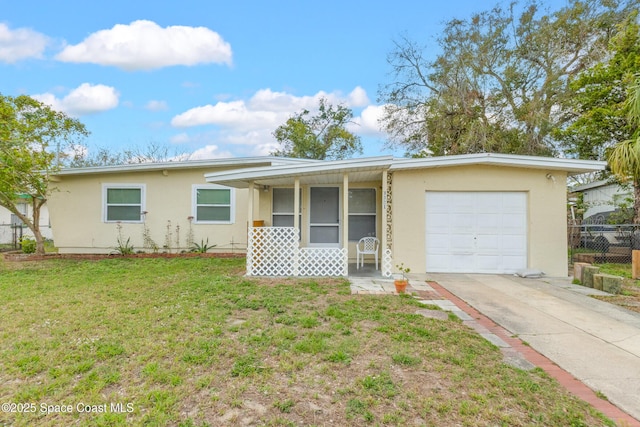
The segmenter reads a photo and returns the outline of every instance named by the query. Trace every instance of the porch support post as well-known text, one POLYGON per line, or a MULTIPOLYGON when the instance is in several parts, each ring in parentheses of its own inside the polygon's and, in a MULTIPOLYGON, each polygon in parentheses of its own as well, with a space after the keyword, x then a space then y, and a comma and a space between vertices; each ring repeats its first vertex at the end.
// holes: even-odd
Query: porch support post
POLYGON ((348 223, 349 201, 349 178, 348 173, 343 173, 343 217, 342 221, 343 225, 342 229, 343 233, 342 239, 343 243, 343 248, 348 249, 348 223))
POLYGON ((382 191, 381 204, 382 208, 381 217, 381 253, 384 254, 384 252, 387 248, 387 187, 388 185, 387 178, 388 180, 386 168, 382 173, 382 191))
POLYGON ((296 230, 300 229, 300 218, 299 214, 300 210, 300 182, 299 177, 295 177, 294 184, 294 227, 296 230))
POLYGON ((349 178, 348 173, 343 173, 343 218, 342 220, 343 224, 342 231, 343 229, 343 234, 342 238, 343 242, 343 248, 345 252, 344 261, 343 272, 343 276, 346 277, 348 276, 348 254, 349 238, 348 240, 349 232, 348 228, 349 208, 349 178))
POLYGON ((299 276, 300 272, 300 242, 302 242, 302 238, 300 224, 300 182, 299 177, 295 177, 294 180, 294 229, 299 233, 299 237, 298 244, 294 249, 293 260, 293 276, 299 276))
POLYGON ((247 276, 251 276, 253 273, 254 258, 253 235, 252 231, 253 223, 253 205, 254 185, 254 181, 249 181, 248 185, 247 204, 248 208, 247 215, 247 245, 246 268, 247 276))
POLYGON ((253 213, 254 185, 254 181, 249 181, 248 186, 248 204, 247 202, 248 210, 248 214, 247 218, 248 222, 248 228, 253 227, 253 213))

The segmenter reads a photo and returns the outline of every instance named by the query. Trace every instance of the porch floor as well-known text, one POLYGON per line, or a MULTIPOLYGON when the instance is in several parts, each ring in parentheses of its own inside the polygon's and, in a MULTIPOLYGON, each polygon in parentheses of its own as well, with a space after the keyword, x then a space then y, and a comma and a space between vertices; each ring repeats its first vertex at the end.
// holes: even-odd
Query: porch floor
POLYGON ((375 264, 365 264, 358 269, 355 263, 350 263, 348 266, 348 274, 350 278, 355 277, 385 279, 385 280, 388 278, 383 277, 379 266, 378 270, 375 269, 375 264))

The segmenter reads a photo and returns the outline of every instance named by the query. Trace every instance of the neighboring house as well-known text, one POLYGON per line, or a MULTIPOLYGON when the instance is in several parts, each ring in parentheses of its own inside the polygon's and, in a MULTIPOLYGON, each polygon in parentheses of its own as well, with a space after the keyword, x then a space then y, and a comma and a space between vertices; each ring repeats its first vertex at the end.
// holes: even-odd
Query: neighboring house
POLYGON ((613 212, 616 210, 620 202, 626 202, 626 199, 633 198, 633 190, 630 188, 624 188, 618 184, 607 180, 601 180, 577 186, 572 188, 572 193, 581 193, 583 196, 583 202, 585 209, 582 216, 584 219, 601 217, 603 221, 613 212))
POLYGON ((206 238, 220 250, 247 249, 247 275, 346 275, 348 262, 355 262, 357 240, 364 236, 379 237, 382 275, 390 275, 401 262, 413 272, 512 273, 520 269, 539 269, 552 276, 567 276, 566 179, 568 175, 604 170, 604 162, 492 154, 474 154, 417 159, 399 159, 380 157, 334 161, 298 161, 272 158, 230 159, 213 162, 193 162, 65 170, 58 175, 57 190, 49 201, 56 245, 61 252, 111 252, 116 243, 118 229, 138 247, 144 247, 143 230, 148 227, 161 249, 165 241, 177 240, 175 227, 179 225, 180 241, 186 236, 190 226, 196 241, 206 238))
MULTIPOLYGON (((0 244, 8 244, 17 243, 21 237, 29 237, 33 238, 33 234, 29 228, 21 222, 19 218, 4 207, 0 207, 0 244)), ((45 239, 52 239, 52 231, 50 223, 49 212, 46 204, 40 208, 40 231, 45 239)), ((20 212, 30 218, 32 218, 32 206, 27 198, 21 198, 17 205, 20 212)))

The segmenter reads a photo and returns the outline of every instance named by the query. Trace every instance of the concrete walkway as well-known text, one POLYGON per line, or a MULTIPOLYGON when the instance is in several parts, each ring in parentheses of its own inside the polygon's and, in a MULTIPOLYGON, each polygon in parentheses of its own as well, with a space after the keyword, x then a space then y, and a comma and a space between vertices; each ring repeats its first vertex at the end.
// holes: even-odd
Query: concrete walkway
MULTIPOLYGON (((507 363, 525 370, 538 365, 556 379, 571 392, 589 403, 610 418, 625 426, 640 426, 640 315, 590 297, 591 294, 603 292, 571 284, 568 278, 523 279, 513 276, 468 274, 410 274, 409 291, 417 295, 423 303, 435 305, 458 316, 463 322, 500 348, 507 363), (603 394, 609 401, 597 396, 595 392, 603 394)), ((355 277, 350 278, 352 292, 360 294, 395 294, 393 280, 373 277, 355 277)))
POLYGON ((429 274, 429 278, 501 326, 596 392, 601 393, 611 402, 635 419, 622 421, 629 425, 639 425, 640 415, 640 315, 587 296, 599 291, 572 284, 565 278, 524 279, 513 276, 468 274, 429 274))

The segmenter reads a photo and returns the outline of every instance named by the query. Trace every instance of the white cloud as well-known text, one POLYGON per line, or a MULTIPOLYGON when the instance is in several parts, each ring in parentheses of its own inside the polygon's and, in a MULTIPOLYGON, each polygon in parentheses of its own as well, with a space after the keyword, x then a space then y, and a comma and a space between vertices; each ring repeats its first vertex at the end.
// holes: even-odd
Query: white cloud
POLYGON ((284 112, 270 111, 263 108, 250 110, 247 106, 244 101, 234 101, 230 102, 220 102, 214 105, 207 105, 191 109, 174 117, 171 122, 172 125, 178 127, 189 127, 203 125, 216 125, 227 127, 249 129, 254 129, 264 127, 278 126, 279 119, 284 115, 284 121, 288 117, 288 113, 284 112))
POLYGON ((166 102, 165 101, 155 100, 150 100, 145 106, 144 108, 151 111, 164 111, 168 110, 168 106, 166 102))
POLYGON ((32 97, 46 104, 50 105, 53 109, 67 113, 71 115, 78 116, 96 113, 112 109, 118 106, 119 100, 119 95, 115 88, 99 84, 97 85, 92 85, 88 83, 84 83, 74 89, 67 95, 61 99, 50 93, 37 94, 32 97))
POLYGON ((206 159, 227 158, 234 157, 232 153, 228 151, 220 151, 218 145, 208 145, 195 151, 189 156, 189 159, 194 160, 202 159, 206 159))
POLYGON ((5 24, 0 23, 0 62, 10 63, 14 63, 27 58, 41 58, 43 53, 49 42, 49 38, 42 34, 27 28, 20 28, 12 30, 5 24))
POLYGON ((348 95, 348 100, 347 104, 352 107, 363 107, 369 105, 370 101, 365 91, 362 87, 358 86, 348 95))
POLYGON ((170 26, 163 28, 151 21, 139 20, 127 25, 119 24, 110 29, 98 31, 90 35, 81 43, 65 47, 56 57, 59 61, 90 63, 113 66, 129 71, 138 70, 148 70, 177 65, 190 66, 205 63, 218 63, 231 64, 232 52, 230 44, 224 41, 219 34, 205 27, 170 26))
POLYGON ((369 105, 361 112, 359 116, 354 118, 354 122, 358 125, 350 129, 350 130, 357 133, 372 136, 382 136, 384 135, 380 127, 379 119, 384 115, 384 106, 369 105))
POLYGON ((368 100, 366 93, 362 88, 357 87, 346 98, 338 93, 328 93, 321 91, 312 96, 304 96, 300 97, 283 92, 275 92, 268 89, 258 90, 248 101, 240 100, 225 102, 219 102, 214 105, 209 104, 204 106, 196 107, 176 116, 172 119, 171 124, 176 127, 186 127, 206 125, 216 125, 224 127, 235 127, 245 129, 258 129, 267 127, 273 131, 278 126, 284 123, 289 117, 306 109, 312 112, 316 111, 321 98, 325 98, 331 104, 343 104, 349 107, 360 107, 364 100, 368 100))
POLYGON ((373 136, 383 138, 383 133, 379 130, 378 119, 384 111, 382 106, 368 105, 369 99, 363 88, 357 87, 346 96, 338 92, 330 93, 321 91, 311 96, 297 96, 284 92, 276 92, 269 89, 259 90, 248 100, 223 101, 193 108, 173 117, 170 125, 182 129, 200 126, 212 126, 203 132, 187 136, 186 131, 174 137, 174 142, 205 143, 219 147, 228 146, 246 146, 240 149, 243 155, 266 155, 280 147, 272 134, 278 126, 284 124, 289 117, 307 108, 313 115, 317 110, 320 98, 325 98, 332 105, 342 104, 355 110, 354 124, 349 126, 349 130, 360 136, 373 136))

